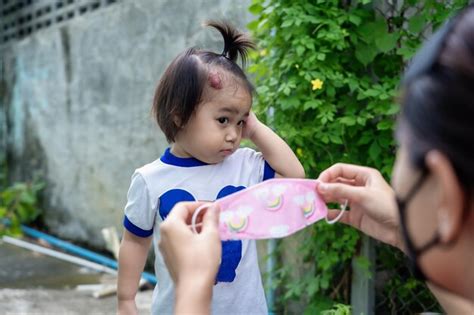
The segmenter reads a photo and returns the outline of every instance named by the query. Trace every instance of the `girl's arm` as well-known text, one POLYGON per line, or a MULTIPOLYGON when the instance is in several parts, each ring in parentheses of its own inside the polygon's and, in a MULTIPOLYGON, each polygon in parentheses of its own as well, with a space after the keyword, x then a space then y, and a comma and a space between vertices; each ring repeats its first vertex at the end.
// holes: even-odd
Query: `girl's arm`
POLYGON ((118 314, 123 315, 138 314, 135 302, 135 296, 138 290, 139 282, 143 270, 145 265, 152 238, 151 236, 146 238, 136 236, 126 230, 124 230, 123 238, 120 246, 119 257, 118 282, 118 290, 117 294, 118 300, 118 314))
POLYGON ((251 111, 247 120, 243 136, 250 139, 258 148, 263 154, 264 158, 275 171, 278 177, 301 178, 305 178, 305 172, 303 167, 296 156, 286 142, 282 139, 274 132, 270 128, 259 121, 253 112, 251 111))

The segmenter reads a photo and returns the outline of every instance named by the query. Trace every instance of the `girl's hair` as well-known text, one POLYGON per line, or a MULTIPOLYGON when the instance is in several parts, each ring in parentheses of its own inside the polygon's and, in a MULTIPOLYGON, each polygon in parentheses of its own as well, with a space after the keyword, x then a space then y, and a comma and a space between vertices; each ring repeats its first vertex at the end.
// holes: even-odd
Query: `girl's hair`
POLYGON ((404 84, 400 130, 409 129, 407 142, 409 154, 414 164, 420 168, 424 168, 424 157, 429 150, 436 149, 446 154, 453 166, 460 183, 467 190, 471 190, 474 186, 474 49, 474 6, 470 5, 449 23, 444 29, 433 36, 436 40, 426 44, 420 53, 420 57, 424 55, 425 59, 433 57, 433 61, 429 61, 429 67, 419 66, 428 63, 416 58, 410 68, 419 68, 415 71, 408 70, 407 75, 411 77, 404 84), (436 55, 430 56, 434 48, 438 49, 436 55))
POLYGON ((188 49, 176 57, 166 69, 156 89, 152 107, 152 113, 161 129, 169 142, 173 142, 180 128, 184 127, 202 100, 204 89, 208 83, 208 76, 211 69, 219 68, 237 78, 252 96, 254 89, 240 66, 236 63, 239 55, 244 68, 247 59, 248 51, 255 47, 254 43, 245 35, 226 22, 208 21, 205 25, 210 26, 218 30, 224 39, 224 50, 220 54, 209 51, 192 48, 188 49))

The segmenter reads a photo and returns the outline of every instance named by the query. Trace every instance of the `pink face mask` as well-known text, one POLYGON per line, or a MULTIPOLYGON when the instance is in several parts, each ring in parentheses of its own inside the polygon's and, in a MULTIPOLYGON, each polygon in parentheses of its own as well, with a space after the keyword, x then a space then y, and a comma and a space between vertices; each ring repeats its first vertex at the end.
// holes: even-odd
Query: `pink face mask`
MULTIPOLYGON (((215 201, 220 208, 219 232, 221 240, 248 239, 260 239, 281 238, 292 234, 324 218, 330 224, 337 222, 343 214, 343 210, 333 221, 327 220, 328 208, 316 191, 316 187, 320 183, 316 180, 302 179, 271 179, 256 185, 215 201)), ((204 204, 195 211, 192 218, 192 228, 195 233, 196 220, 200 212, 211 204, 204 204)))

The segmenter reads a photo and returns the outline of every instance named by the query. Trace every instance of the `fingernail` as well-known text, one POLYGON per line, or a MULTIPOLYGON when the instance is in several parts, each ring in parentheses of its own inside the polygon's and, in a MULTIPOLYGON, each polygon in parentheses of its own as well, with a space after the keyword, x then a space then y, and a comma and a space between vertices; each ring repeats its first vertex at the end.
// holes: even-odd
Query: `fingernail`
POLYGON ((328 185, 323 183, 320 183, 318 187, 319 188, 318 190, 322 193, 323 193, 327 192, 328 188, 328 185))

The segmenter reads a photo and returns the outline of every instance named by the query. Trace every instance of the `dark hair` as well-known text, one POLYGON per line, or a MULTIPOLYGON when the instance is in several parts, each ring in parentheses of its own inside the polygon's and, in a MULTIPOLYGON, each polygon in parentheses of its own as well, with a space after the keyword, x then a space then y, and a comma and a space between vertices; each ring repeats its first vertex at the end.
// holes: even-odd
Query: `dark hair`
POLYGON ((404 80, 400 129, 408 129, 410 135, 407 140, 409 154, 413 162, 417 167, 424 168, 424 157, 429 150, 436 149, 444 153, 450 160, 461 184, 467 189, 472 189, 474 185, 474 46, 474 6, 470 5, 433 36, 433 40, 425 44, 423 48, 414 60, 404 80))
POLYGON ((156 90, 152 107, 152 113, 161 129, 169 142, 173 142, 180 128, 184 127, 198 106, 202 101, 203 91, 208 82, 209 71, 217 67, 229 73, 239 80, 252 96, 254 89, 240 66, 236 63, 239 55, 244 68, 247 58, 248 50, 255 47, 253 42, 245 35, 226 22, 208 21, 205 25, 210 26, 218 30, 224 39, 224 51, 220 54, 209 51, 192 48, 188 49, 176 57, 167 68, 161 78, 156 90))

